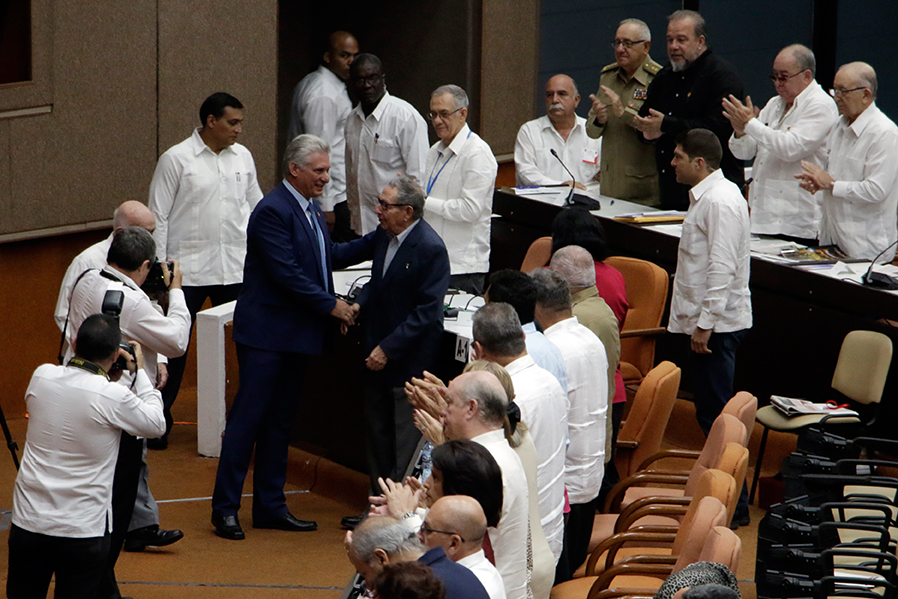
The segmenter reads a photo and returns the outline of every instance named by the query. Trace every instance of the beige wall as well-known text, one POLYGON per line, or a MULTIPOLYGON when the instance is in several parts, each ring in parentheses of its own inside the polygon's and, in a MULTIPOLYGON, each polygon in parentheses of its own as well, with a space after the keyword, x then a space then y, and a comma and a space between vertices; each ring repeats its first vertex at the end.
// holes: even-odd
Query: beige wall
POLYGON ((85 2, 77 0, 33 0, 34 83, 0 87, 0 111, 22 109, 51 111, 31 116, 0 114, 0 166, 0 235, 107 220, 116 205, 127 199, 145 200, 158 153, 188 136, 197 123, 199 103, 213 91, 229 91, 241 99, 249 110, 244 142, 254 154, 263 190, 273 185, 275 173, 276 34, 277 0, 261 0, 250 4, 228 0, 211 4, 194 0, 157 0, 149 0, 85 2))
POLYGON ((201 103, 211 93, 225 91, 237 97, 246 106, 246 123, 240 141, 253 153, 263 191, 268 191, 275 183, 277 76, 277 0, 255 0, 251 2, 228 0, 212 3, 195 0, 159 0, 159 153, 186 138, 199 123, 198 111, 201 103))
POLYGON ((513 154, 516 134, 521 124, 536 117, 536 107, 534 101, 537 82, 539 39, 539 0, 521 0, 514 2, 495 0, 484 0, 483 5, 481 102, 481 135, 490 145, 496 155, 513 154))

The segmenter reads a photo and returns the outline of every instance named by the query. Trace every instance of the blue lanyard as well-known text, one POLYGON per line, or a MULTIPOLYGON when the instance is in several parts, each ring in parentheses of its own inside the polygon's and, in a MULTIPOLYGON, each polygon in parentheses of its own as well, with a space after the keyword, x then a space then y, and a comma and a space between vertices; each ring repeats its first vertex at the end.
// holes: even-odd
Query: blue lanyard
MULTIPOLYGON (((436 161, 430 175, 427 186, 426 191, 427 196, 429 196, 435 183, 439 177, 445 167, 452 158, 453 154, 450 154, 434 177, 433 171, 436 169, 436 161)), ((466 140, 469 138, 472 132, 469 130, 466 140)))

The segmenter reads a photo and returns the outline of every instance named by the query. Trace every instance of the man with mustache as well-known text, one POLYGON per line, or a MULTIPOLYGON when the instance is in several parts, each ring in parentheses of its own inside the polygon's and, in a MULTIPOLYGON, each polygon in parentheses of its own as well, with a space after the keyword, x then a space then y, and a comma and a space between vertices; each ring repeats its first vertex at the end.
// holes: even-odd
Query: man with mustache
POLYGON ((743 86, 733 66, 713 53, 706 45, 706 23, 698 12, 687 10, 679 10, 670 15, 667 33, 667 47, 670 64, 661 70, 649 86, 646 99, 633 123, 645 140, 654 143, 659 182, 661 208, 685 210, 689 207, 688 187, 676 181, 676 173, 671 166, 676 138, 682 132, 698 128, 708 129, 716 134, 723 148, 723 155, 720 167, 725 177, 741 187, 744 183, 743 162, 735 158, 726 144, 734 129, 722 110, 722 100, 731 96, 743 100, 743 86))
POLYGON ((575 113, 581 99, 575 83, 568 75, 558 74, 547 81, 545 97, 546 115, 526 123, 519 130, 515 146, 516 183, 521 186, 556 185, 560 184, 572 186, 582 190, 596 186, 599 172, 601 141, 590 139, 586 133, 586 120, 575 113), (576 180, 571 179, 564 166, 569 167, 576 180), (553 149, 558 158, 552 154, 553 149))

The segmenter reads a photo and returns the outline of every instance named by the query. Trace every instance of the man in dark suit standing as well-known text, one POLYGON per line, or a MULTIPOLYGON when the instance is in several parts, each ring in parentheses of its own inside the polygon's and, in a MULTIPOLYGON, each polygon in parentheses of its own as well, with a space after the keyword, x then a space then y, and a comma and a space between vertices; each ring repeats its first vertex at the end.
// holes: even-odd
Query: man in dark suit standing
POLYGON ((413 409, 404 392, 405 382, 433 367, 443 327, 443 302, 449 284, 450 268, 447 250, 442 240, 429 224, 422 219, 425 199, 422 188, 409 176, 398 176, 391 181, 379 196, 375 211, 380 223, 375 230, 360 239, 334 247, 335 263, 338 267, 373 259, 371 280, 364 288, 353 307, 364 319, 364 347, 369 375, 365 392, 367 446, 371 489, 374 494, 379 494, 378 477, 400 481, 421 437, 413 423, 413 409))
POLYGON ((243 486, 254 447, 255 457, 253 484, 253 527, 295 531, 316 530, 317 523, 296 519, 287 508, 283 489, 286 479, 288 445, 297 395, 310 356, 320 354, 326 331, 333 323, 331 316, 348 326, 354 323, 354 310, 350 305, 334 296, 330 249, 331 243, 323 216, 312 199, 320 195, 329 180, 329 145, 317 136, 305 134, 295 138, 285 150, 285 180, 259 202, 248 220, 244 281, 235 307, 233 337, 236 343, 241 385, 228 415, 212 500, 212 521, 217 535, 234 541, 245 538, 237 516, 243 486))

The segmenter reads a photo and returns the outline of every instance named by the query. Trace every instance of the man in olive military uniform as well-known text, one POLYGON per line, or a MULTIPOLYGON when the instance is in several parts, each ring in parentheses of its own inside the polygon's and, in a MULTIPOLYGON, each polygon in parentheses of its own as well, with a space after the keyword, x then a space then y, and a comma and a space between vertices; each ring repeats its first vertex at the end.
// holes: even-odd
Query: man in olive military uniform
POLYGON ((648 85, 662 67, 648 56, 651 45, 650 29, 642 20, 626 19, 620 23, 612 44, 616 61, 602 69, 600 90, 589 98, 594 102, 587 118, 587 134, 593 138, 603 137, 603 149, 601 161, 601 191, 603 195, 653 206, 659 203, 658 177, 653 148, 641 142, 633 126, 633 118, 638 112, 645 98, 648 85))

